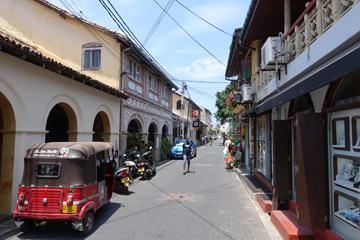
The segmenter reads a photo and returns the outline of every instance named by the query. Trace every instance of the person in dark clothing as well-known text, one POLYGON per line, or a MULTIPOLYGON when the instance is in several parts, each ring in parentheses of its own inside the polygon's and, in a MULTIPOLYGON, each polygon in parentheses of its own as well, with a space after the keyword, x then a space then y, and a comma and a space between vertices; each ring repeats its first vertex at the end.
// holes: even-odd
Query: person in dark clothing
POLYGON ((188 172, 189 172, 190 166, 190 162, 191 156, 193 152, 193 147, 190 142, 190 140, 191 139, 187 138, 185 143, 183 145, 183 157, 184 161, 183 166, 183 173, 185 176, 185 170, 186 164, 186 162, 188 166, 187 171, 188 172))

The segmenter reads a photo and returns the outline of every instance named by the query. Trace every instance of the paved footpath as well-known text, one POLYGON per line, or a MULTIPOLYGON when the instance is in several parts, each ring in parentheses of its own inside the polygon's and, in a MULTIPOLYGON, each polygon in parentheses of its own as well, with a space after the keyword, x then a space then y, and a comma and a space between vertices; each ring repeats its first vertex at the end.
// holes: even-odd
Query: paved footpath
MULTIPOLYGON (((260 211, 258 205, 252 200, 235 172, 225 170, 225 166, 222 155, 223 147, 218 139, 212 146, 203 146, 198 148, 198 156, 192 159, 190 172, 183 176, 182 165, 182 160, 175 160, 163 165, 158 168, 157 175, 148 181, 137 180, 130 188, 130 194, 125 196, 115 194, 111 201, 96 214, 94 231, 86 239, 175 239, 200 239, 213 240, 236 239, 264 240, 271 239, 282 239, 271 224, 268 215, 260 211)), ((19 233, 8 238, 12 239, 84 239, 79 233, 72 230, 70 226, 54 225, 36 228, 28 233, 19 233)))

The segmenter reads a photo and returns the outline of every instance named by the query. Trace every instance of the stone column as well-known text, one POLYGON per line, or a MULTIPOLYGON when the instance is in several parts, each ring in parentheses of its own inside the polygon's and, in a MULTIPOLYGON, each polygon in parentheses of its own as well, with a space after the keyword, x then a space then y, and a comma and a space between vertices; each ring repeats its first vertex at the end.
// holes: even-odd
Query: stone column
POLYGON ((286 34, 290 28, 291 26, 291 0, 284 0, 284 34, 286 34))
POLYGON ((154 151, 154 155, 153 158, 155 164, 157 162, 155 161, 161 160, 161 140, 162 134, 160 133, 155 133, 154 151))
POLYGON ((126 150, 127 144, 127 142, 128 132, 121 132, 120 137, 120 141, 119 143, 121 154, 124 154, 126 150))

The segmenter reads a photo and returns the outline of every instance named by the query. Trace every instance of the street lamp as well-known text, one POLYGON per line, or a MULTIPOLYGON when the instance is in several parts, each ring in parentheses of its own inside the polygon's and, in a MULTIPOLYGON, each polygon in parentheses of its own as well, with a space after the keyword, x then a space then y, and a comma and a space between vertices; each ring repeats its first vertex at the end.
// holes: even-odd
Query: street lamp
POLYGON ((233 93, 235 94, 233 94, 235 98, 235 102, 238 103, 240 103, 242 100, 242 95, 240 89, 239 88, 233 93))

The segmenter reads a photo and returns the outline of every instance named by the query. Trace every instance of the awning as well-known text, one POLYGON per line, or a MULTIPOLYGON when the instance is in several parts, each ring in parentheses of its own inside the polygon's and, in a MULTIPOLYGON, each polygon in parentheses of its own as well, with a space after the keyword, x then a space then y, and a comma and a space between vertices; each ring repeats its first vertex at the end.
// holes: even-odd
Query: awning
POLYGON ((252 117, 256 116, 256 106, 252 107, 249 109, 241 113, 241 118, 244 119, 242 118, 252 117))

